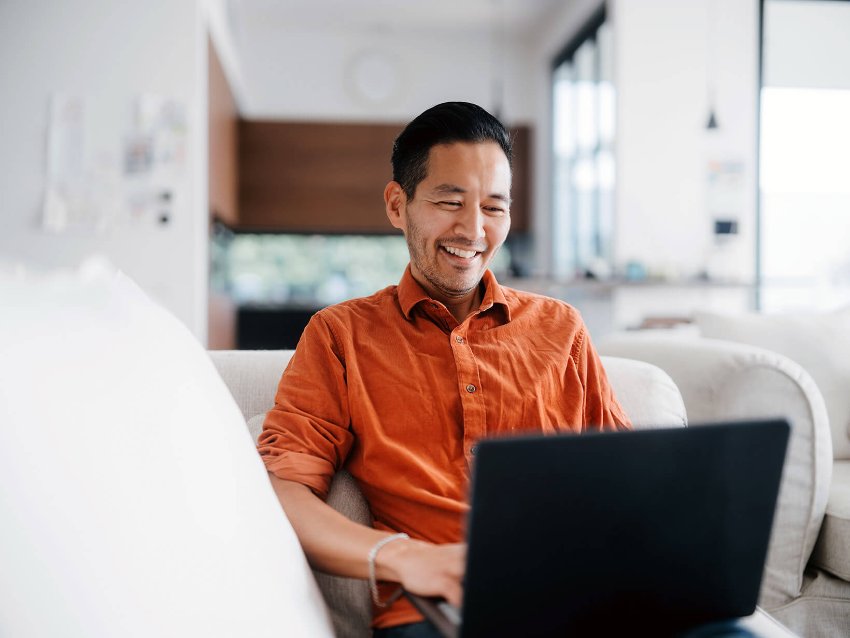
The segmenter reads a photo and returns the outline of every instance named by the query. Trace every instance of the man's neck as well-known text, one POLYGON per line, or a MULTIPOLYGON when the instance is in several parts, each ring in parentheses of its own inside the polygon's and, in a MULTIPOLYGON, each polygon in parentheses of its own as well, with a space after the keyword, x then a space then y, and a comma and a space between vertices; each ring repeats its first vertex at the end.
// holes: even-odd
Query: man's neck
POLYGON ((456 299, 439 299, 446 307, 460 324, 471 314, 479 309, 483 298, 482 285, 480 282, 475 290, 465 297, 456 299))
POLYGON ((474 289, 465 295, 457 297, 447 296, 434 289, 426 279, 413 268, 411 268, 411 274, 415 280, 431 298, 442 303, 456 319, 461 324, 468 316, 478 310, 483 300, 484 292, 484 284, 480 280, 474 289))

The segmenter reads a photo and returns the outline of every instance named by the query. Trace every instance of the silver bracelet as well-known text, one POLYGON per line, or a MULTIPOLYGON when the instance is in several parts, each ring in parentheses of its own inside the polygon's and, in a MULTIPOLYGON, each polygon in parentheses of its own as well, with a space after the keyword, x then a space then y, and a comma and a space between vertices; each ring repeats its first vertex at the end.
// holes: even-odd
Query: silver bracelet
POLYGON ((386 537, 377 542, 369 551, 368 558, 369 585, 373 602, 378 608, 384 608, 391 604, 401 596, 402 592, 401 587, 389 598, 385 601, 381 601, 377 585, 375 560, 379 550, 392 541, 403 539, 410 539, 406 533, 398 533, 386 537))

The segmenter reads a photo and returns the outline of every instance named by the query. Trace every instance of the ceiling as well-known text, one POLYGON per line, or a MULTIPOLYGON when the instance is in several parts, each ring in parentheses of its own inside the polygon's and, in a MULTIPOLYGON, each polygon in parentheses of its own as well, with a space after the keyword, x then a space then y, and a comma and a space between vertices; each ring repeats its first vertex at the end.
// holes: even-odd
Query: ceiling
POLYGON ((565 0, 228 0, 228 12, 233 26, 240 30, 259 23, 269 27, 274 26, 287 29, 314 28, 330 29, 344 27, 348 29, 411 30, 430 29, 499 32, 511 37, 524 37, 545 24, 548 17, 565 0))

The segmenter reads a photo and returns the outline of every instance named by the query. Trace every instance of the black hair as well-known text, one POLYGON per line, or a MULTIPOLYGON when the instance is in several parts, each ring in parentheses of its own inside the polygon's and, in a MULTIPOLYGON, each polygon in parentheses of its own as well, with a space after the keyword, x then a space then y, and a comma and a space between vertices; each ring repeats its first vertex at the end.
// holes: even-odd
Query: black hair
POLYGON ((392 154, 393 179, 400 184, 409 200, 413 198, 418 184, 427 176, 428 160, 431 148, 437 145, 459 142, 497 142, 512 165, 512 144, 508 132, 500 121, 481 107, 467 102, 447 102, 429 108, 409 123, 394 142, 392 154))

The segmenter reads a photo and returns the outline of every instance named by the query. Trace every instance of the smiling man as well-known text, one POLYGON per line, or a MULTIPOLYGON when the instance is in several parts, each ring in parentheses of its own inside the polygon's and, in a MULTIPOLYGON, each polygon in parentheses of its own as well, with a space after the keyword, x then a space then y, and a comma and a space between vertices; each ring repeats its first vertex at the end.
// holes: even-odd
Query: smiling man
POLYGON ((453 102, 435 106, 414 119, 397 138, 392 152, 393 178, 383 193, 389 222, 405 233, 411 261, 398 286, 321 310, 311 319, 281 380, 274 408, 268 413, 258 445, 275 490, 313 567, 332 573, 371 580, 376 638, 436 636, 406 599, 398 598, 399 585, 411 592, 460 603, 465 562, 464 530, 469 474, 477 443, 481 437, 526 432, 556 433, 631 427, 615 398, 579 313, 566 303, 500 286, 488 266, 506 238, 510 227, 511 145, 507 132, 497 119, 473 103, 453 102), (375 524, 370 528, 352 522, 324 503, 333 474, 343 466, 354 476, 369 504, 375 524))
MULTIPOLYGON (((397 177, 407 183, 389 182, 384 195, 390 222, 405 233, 411 258, 410 268, 413 278, 435 299, 443 303, 460 323, 481 300, 480 283, 488 266, 506 238, 510 225, 510 200, 511 172, 508 156, 510 146, 485 140, 478 142, 439 144, 432 147, 428 156, 426 177, 416 184, 402 172, 397 177)), ((395 156, 402 161, 401 144, 397 143, 395 156)))

